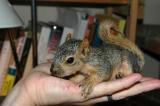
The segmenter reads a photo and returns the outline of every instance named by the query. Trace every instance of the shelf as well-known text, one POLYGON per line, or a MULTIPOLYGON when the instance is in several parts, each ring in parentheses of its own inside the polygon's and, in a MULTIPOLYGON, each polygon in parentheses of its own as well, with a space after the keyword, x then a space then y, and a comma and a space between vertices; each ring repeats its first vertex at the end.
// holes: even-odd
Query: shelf
POLYGON ((0 105, 2 103, 5 98, 4 96, 0 96, 0 105))
MULTIPOLYGON (((31 2, 32 1, 30 0, 10 0, 10 1, 12 4, 21 5, 31 5, 31 8, 32 12, 31 11, 32 16, 34 16, 34 20, 31 21, 34 22, 33 26, 36 26, 36 17, 34 13, 36 13, 36 8, 38 5, 51 6, 57 6, 74 7, 78 6, 83 7, 93 7, 91 6, 103 8, 109 6, 107 7, 116 6, 125 5, 129 5, 129 13, 127 17, 127 21, 128 21, 126 28, 126 33, 127 37, 130 41, 135 42, 136 30, 137 20, 138 10, 138 6, 139 0, 36 0, 36 1, 36 3, 32 3, 35 1, 31 2)), ((33 62, 33 63, 37 63, 34 61, 38 61, 36 60, 37 56, 36 51, 37 50, 36 45, 37 47, 37 42, 35 38, 36 38, 36 34, 34 35, 33 33, 33 58, 35 58, 33 62)), ((37 28, 32 28, 35 29, 37 28)))
MULTIPOLYGON (((71 5, 76 4, 74 5, 83 4, 98 5, 104 5, 108 4, 121 5, 128 4, 130 0, 37 0, 37 3, 43 5, 49 4, 50 5, 58 5, 56 4, 60 5, 64 5, 73 4, 71 5)), ((11 0, 9 1, 13 4, 22 4, 26 5, 27 4, 31 4, 31 0, 11 0)))
MULTIPOLYGON (((114 13, 118 14, 122 16, 127 16, 129 14, 128 11, 128 6, 122 6, 118 7, 114 9, 114 13)), ((137 17, 139 20, 143 20, 144 18, 144 5, 139 5, 138 8, 138 16, 137 17)))
POLYGON ((157 51, 149 49, 144 48, 140 48, 144 51, 143 52, 149 55, 155 59, 156 60, 160 62, 160 54, 158 53, 157 52, 157 51))
POLYGON ((103 3, 108 4, 127 4, 129 0, 36 0, 39 2, 45 2, 54 3, 58 2, 59 3, 84 3, 84 4, 86 3, 89 4, 87 3, 92 4, 103 4, 101 3, 105 4, 103 3))

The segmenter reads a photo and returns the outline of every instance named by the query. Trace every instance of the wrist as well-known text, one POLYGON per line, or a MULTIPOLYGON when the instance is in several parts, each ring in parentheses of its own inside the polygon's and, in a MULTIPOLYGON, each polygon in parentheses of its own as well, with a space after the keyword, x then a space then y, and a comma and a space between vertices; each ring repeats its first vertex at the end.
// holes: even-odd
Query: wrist
POLYGON ((24 85, 19 82, 12 90, 5 99, 3 103, 2 102, 2 106, 35 106, 34 102, 30 99, 32 98, 28 96, 27 92, 26 92, 24 87, 22 86, 24 85))

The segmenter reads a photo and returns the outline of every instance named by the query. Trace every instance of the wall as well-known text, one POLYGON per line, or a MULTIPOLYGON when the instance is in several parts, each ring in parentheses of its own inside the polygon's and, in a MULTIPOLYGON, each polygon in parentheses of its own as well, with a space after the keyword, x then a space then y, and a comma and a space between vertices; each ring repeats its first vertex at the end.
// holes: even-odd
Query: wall
POLYGON ((160 78, 160 62, 154 59, 150 56, 146 54, 145 55, 145 63, 144 67, 143 72, 145 76, 149 76, 157 78, 160 78))
POLYGON ((160 0, 145 0, 144 3, 145 7, 144 5, 145 9, 144 7, 144 23, 147 24, 160 25, 160 15, 158 11, 160 10, 160 0))

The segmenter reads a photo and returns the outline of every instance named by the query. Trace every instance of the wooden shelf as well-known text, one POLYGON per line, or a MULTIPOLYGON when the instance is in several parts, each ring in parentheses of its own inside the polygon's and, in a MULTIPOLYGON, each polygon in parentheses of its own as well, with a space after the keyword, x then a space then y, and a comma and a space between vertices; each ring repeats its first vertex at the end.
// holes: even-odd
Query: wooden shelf
MULTIPOLYGON (((121 5, 126 4, 128 4, 130 0, 37 0, 37 3, 44 4, 48 3, 52 4, 56 3, 60 4, 58 3, 68 3, 66 4, 70 3, 75 4, 81 3, 79 4, 103 4, 101 5, 106 4, 123 4, 121 5)), ((10 0, 11 3, 16 4, 20 4, 31 3, 31 0, 10 0)))
MULTIPOLYGON (((128 14, 128 6, 121 6, 119 7, 114 9, 114 13, 118 14, 122 16, 127 16, 128 14)), ((144 18, 144 6, 143 5, 139 5, 138 8, 138 17, 137 17, 139 20, 143 20, 144 18)))
POLYGON ((0 105, 2 103, 5 98, 4 96, 0 96, 0 105))
POLYGON ((48 2, 53 3, 57 2, 62 3, 86 3, 89 4, 87 3, 92 4, 100 4, 104 3, 107 4, 127 4, 129 0, 36 0, 39 2, 48 2))

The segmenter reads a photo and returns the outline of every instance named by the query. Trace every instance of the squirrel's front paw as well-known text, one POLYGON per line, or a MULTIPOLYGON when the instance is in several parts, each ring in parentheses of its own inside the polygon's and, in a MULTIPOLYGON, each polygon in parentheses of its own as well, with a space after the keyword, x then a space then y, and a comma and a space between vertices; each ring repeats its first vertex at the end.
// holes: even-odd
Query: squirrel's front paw
POLYGON ((87 98, 89 94, 93 91, 93 86, 91 81, 86 79, 82 80, 79 84, 79 88, 80 86, 82 90, 81 93, 82 91, 82 96, 86 98, 87 98))

